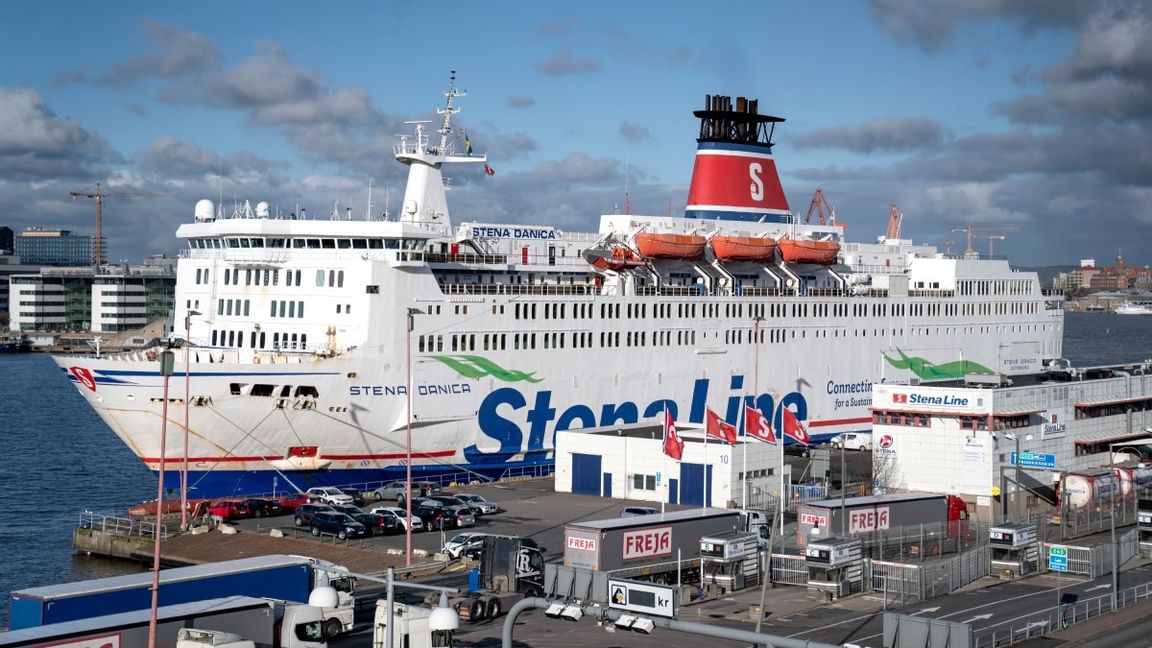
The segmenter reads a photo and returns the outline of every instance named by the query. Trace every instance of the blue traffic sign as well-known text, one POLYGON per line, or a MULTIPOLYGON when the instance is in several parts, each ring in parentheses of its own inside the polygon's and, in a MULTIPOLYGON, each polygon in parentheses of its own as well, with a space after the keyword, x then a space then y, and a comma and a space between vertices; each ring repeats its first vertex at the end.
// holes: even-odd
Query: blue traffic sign
POLYGON ((1055 455, 1051 454, 1028 452, 1010 452, 1010 463, 1013 465, 1018 465, 1022 467, 1049 468, 1054 468, 1056 459, 1055 455))

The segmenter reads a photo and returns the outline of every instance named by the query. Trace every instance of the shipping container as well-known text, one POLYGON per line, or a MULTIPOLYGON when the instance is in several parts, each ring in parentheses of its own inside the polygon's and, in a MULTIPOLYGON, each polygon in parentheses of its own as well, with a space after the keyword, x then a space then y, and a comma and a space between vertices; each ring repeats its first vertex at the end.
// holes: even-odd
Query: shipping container
POLYGON ((741 529, 743 525, 741 513, 736 510, 710 508, 702 510, 693 509, 667 513, 571 523, 565 526, 564 565, 596 571, 610 571, 676 561, 678 557, 686 560, 699 558, 700 538, 741 529))
POLYGON ((803 547, 809 540, 833 537, 847 538, 856 535, 877 532, 886 532, 901 528, 922 525, 934 525, 947 526, 954 534, 962 531, 956 523, 968 519, 967 507, 964 501, 953 495, 921 493, 902 493, 848 498, 842 502, 839 498, 803 503, 797 507, 797 543, 803 547))
MULTIPOLYGON (((256 557, 162 570, 159 574, 159 605, 165 606, 235 595, 273 598, 306 603, 314 586, 328 582, 314 583, 314 567, 319 561, 303 556, 268 555, 256 557)), ((150 571, 136 574, 32 588, 12 592, 10 624, 12 630, 151 608, 153 575, 150 571)), ((354 600, 348 595, 342 595, 341 607, 346 607, 349 624, 354 600)))

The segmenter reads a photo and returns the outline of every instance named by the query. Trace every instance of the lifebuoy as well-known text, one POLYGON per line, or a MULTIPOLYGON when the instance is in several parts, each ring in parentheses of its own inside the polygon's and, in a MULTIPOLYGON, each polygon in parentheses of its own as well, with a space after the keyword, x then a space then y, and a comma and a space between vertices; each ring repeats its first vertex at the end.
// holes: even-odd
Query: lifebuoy
POLYGON ((253 361, 254 364, 260 364, 261 362, 261 360, 259 356, 254 356, 253 361))

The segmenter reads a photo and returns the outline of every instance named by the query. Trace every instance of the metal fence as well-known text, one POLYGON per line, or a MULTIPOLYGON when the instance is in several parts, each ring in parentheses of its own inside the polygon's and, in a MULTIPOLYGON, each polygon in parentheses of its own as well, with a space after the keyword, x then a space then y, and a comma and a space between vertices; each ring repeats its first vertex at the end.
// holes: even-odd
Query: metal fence
MULTIPOLYGON (((921 562, 954 553, 962 552, 974 547, 986 545, 988 540, 988 524, 969 520, 904 526, 881 531, 858 533, 850 536, 862 540, 862 552, 865 557, 881 561, 904 562, 921 562)), ((799 538, 791 537, 791 542, 798 543, 799 538)))
MULTIPOLYGON (((1095 578, 1112 572, 1113 548, 1111 543, 1089 546, 1081 546, 1053 543, 1044 543, 1042 561, 1044 569, 1048 568, 1046 556, 1050 553, 1050 548, 1054 546, 1066 548, 1068 568, 1064 572, 1071 574, 1080 574, 1095 578)), ((1117 564, 1122 565, 1139 553, 1139 530, 1129 529, 1123 532, 1117 531, 1117 564)))
MULTIPOLYGON (((93 513, 88 510, 79 514, 78 527, 96 530, 106 533, 131 537, 155 537, 156 527, 155 522, 147 521, 142 521, 110 515, 93 513)), ((159 529, 161 538, 168 538, 168 531, 166 525, 161 525, 159 529)))
POLYGON ((796 554, 772 553, 770 564, 771 570, 770 579, 772 583, 807 586, 808 574, 805 556, 796 554))
POLYGON ((873 560, 869 560, 867 580, 874 592, 882 593, 886 602, 890 600, 901 605, 918 600, 925 600, 943 596, 986 575, 988 568, 988 552, 982 547, 974 547, 949 560, 922 564, 915 564, 873 560))
POLYGON ((798 505, 813 501, 838 498, 842 493, 847 497, 858 497, 871 494, 871 483, 864 481, 847 483, 843 489, 832 487, 828 482, 804 483, 798 483, 790 484, 788 488, 789 494, 786 511, 795 512, 798 505))

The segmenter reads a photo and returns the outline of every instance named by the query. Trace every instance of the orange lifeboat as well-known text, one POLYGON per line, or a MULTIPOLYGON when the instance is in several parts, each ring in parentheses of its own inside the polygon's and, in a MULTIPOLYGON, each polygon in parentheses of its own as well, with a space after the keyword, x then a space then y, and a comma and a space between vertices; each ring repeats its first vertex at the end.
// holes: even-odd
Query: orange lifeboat
POLYGON ((647 261, 639 257, 626 247, 615 246, 610 249, 596 248, 585 250, 583 256, 588 263, 597 269, 609 271, 623 271, 638 268, 647 265, 647 261))
POLYGON ((717 235, 712 238, 710 242, 713 252, 718 260, 734 262, 745 261, 759 261, 764 262, 773 260, 777 246, 776 240, 768 237, 750 237, 717 235))
POLYGON ((642 232, 635 235, 634 240, 637 248, 643 256, 650 258, 665 259, 692 260, 701 258, 706 242, 705 237, 698 235, 642 232))
POLYGON ((778 244, 783 260, 792 263, 806 263, 826 265, 832 264, 836 261, 840 248, 840 243, 833 241, 819 241, 808 239, 782 239, 778 244))

